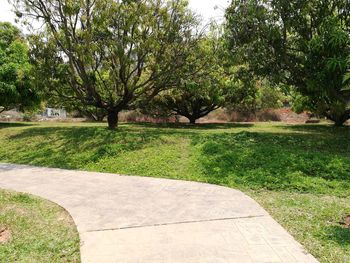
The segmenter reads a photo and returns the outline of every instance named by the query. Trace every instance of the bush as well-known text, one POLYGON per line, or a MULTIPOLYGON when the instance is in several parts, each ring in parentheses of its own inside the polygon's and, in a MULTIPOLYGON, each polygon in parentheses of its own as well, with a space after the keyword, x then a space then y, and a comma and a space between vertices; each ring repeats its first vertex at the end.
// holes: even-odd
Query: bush
POLYGON ((23 121, 28 122, 36 120, 36 114, 32 112, 27 112, 23 114, 22 117, 23 121))
POLYGON ((257 95, 257 108, 262 110, 269 109, 275 109, 280 108, 283 106, 283 102, 287 99, 280 89, 281 88, 267 86, 266 84, 259 88, 257 95))

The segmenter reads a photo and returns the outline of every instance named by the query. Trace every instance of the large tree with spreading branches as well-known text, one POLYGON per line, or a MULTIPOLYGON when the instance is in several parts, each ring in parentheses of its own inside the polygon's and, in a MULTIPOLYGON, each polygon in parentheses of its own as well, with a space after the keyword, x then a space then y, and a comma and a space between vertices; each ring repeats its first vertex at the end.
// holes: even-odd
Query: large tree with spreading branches
POLYGON ((139 0, 135 1, 127 0, 81 0, 77 1, 57 0, 13 0, 17 15, 29 24, 31 18, 38 20, 44 24, 41 42, 45 44, 53 43, 56 49, 55 54, 67 68, 68 74, 56 74, 53 78, 64 77, 63 83, 68 83, 69 88, 61 90, 59 85, 54 88, 64 99, 74 101, 81 105, 100 109, 107 114, 109 129, 115 129, 118 123, 118 113, 123 110, 131 108, 141 98, 147 96, 151 98, 161 91, 174 85, 178 80, 173 73, 178 71, 186 61, 189 51, 196 41, 197 32, 193 29, 199 23, 187 7, 187 2, 182 0, 139 0))
POLYGON ((146 113, 157 114, 161 116, 165 113, 178 115, 186 117, 191 124, 195 124, 197 120, 205 116, 222 106, 224 101, 224 88, 227 77, 221 63, 222 48, 220 36, 217 31, 213 31, 207 36, 203 37, 197 44, 183 66, 180 74, 174 71, 174 78, 179 78, 178 84, 174 87, 167 90, 163 91, 156 96, 149 105, 150 109, 146 108, 146 113))
POLYGON ((235 58, 248 65, 250 70, 257 76, 267 79, 276 84, 284 84, 292 87, 303 96, 303 107, 320 115, 325 116, 334 121, 336 125, 341 125, 350 118, 350 91, 347 87, 347 82, 343 80, 348 68, 348 58, 350 54, 350 7, 348 1, 332 0, 328 1, 308 0, 233 0, 226 13, 227 23, 226 32, 230 50, 235 58))

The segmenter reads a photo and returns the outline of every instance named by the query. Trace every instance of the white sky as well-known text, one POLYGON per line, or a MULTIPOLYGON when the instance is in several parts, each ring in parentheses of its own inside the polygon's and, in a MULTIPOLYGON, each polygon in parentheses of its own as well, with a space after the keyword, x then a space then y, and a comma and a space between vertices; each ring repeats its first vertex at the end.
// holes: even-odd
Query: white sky
POLYGON ((225 7, 226 9, 231 1, 229 0, 189 0, 189 5, 191 9, 192 9, 202 16, 206 22, 210 20, 210 19, 214 19, 219 22, 223 22, 224 16, 225 7))
MULTIPOLYGON (((207 22, 211 19, 214 19, 219 22, 223 22, 224 10, 229 4, 230 0, 189 0, 189 7, 195 11, 203 17, 205 22, 207 22)), ((14 23, 15 16, 11 10, 12 9, 10 5, 7 0, 0 0, 0 21, 6 21, 14 23)))

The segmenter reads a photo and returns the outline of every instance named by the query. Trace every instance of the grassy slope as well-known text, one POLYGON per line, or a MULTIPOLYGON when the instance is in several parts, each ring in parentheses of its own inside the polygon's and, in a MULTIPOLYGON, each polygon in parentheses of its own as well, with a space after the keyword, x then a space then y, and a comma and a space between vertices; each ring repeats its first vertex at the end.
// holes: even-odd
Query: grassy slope
POLYGON ((25 194, 16 193, 0 190, 0 228, 5 227, 11 230, 12 237, 9 242, 0 245, 0 262, 80 262, 79 245, 79 237, 73 221, 66 211, 57 205, 45 200, 25 194))
POLYGON ((52 124, 10 125, 3 124, 0 130, 0 161, 66 168, 170 178, 175 178, 213 183, 241 189, 251 195, 260 203, 322 262, 350 262, 350 230, 341 227, 338 223, 343 215, 350 212, 350 128, 335 128, 323 125, 289 126, 280 124, 202 125, 195 127, 187 126, 142 124, 122 125, 116 133, 107 130, 104 126, 88 124, 52 124))

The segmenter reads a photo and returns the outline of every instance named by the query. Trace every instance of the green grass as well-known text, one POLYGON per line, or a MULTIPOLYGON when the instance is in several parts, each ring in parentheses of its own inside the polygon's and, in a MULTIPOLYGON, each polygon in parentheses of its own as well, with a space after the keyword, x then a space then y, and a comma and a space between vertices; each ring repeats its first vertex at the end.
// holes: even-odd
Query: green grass
POLYGON ((27 124, 0 125, 0 161, 44 166, 148 176, 180 179, 212 183, 240 189, 255 198, 313 254, 322 262, 350 262, 350 231, 339 224, 343 215, 350 212, 350 127, 336 128, 326 125, 244 124, 180 125, 124 124, 120 126, 117 132, 108 131, 103 124, 44 124, 33 123, 27 124))
POLYGON ((69 214, 63 209, 57 205, 45 200, 25 194, 10 192, 11 191, 0 190, 0 229, 6 229, 10 231, 11 235, 10 239, 5 243, 0 244, 0 262, 80 262, 79 245, 79 237, 75 226, 69 214))

